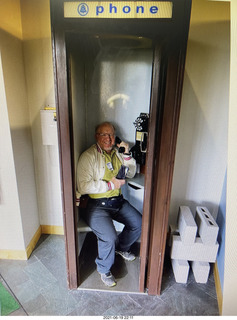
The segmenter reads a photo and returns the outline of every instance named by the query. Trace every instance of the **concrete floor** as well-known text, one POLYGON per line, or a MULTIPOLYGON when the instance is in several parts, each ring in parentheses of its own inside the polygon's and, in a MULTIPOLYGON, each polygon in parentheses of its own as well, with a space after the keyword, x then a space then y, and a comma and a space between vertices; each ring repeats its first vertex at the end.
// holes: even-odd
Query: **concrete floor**
POLYGON ((113 272, 117 275, 118 285, 112 289, 104 287, 94 265, 95 247, 91 248, 94 242, 93 236, 89 235, 81 252, 81 266, 83 282, 79 289, 71 291, 67 289, 65 257, 65 250, 64 237, 55 235, 43 235, 28 261, 0 260, 0 280, 20 304, 21 308, 9 315, 22 316, 26 315, 33 316, 53 315, 102 316, 170 316, 174 315, 199 316, 203 315, 210 316, 215 316, 219 314, 212 267, 207 284, 196 284, 191 270, 187 284, 179 284, 175 282, 168 254, 165 261, 162 285, 162 292, 160 296, 149 296, 144 293, 138 293, 139 258, 132 262, 125 262, 117 256, 113 272))

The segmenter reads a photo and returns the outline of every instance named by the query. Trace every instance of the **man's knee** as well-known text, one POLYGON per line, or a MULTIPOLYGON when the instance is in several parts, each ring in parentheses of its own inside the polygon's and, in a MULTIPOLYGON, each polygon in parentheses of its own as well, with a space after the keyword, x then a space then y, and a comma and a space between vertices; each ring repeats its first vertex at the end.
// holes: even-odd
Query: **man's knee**
POLYGON ((106 227, 101 234, 99 236, 100 240, 108 244, 112 245, 116 244, 116 242, 118 238, 117 233, 116 231, 112 229, 106 230, 106 227))
POLYGON ((112 234, 108 234, 106 237, 106 240, 105 241, 109 243, 111 244, 109 245, 115 245, 118 239, 118 237, 116 233, 110 233, 112 234))
POLYGON ((132 213, 133 217, 133 227, 136 228, 141 229, 142 225, 142 216, 140 212, 139 211, 132 207, 133 209, 132 213))

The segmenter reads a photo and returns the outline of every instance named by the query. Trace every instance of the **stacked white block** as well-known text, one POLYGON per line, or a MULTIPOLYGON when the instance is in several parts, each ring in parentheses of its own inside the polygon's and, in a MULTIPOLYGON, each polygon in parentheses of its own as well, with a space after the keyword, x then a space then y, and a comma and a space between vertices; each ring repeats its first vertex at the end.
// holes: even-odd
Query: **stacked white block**
POLYGON ((195 243, 191 243, 190 245, 184 244, 183 243, 180 236, 175 236, 174 234, 173 239, 173 241, 171 249, 171 259, 175 259, 193 261, 214 262, 215 262, 218 249, 219 246, 217 242, 215 245, 207 245, 202 242, 201 238, 197 237, 195 241, 195 243))
POLYGON ((210 265, 208 262, 192 261, 191 264, 192 270, 194 274, 195 281, 198 283, 206 283, 208 278, 210 269, 210 265))
POLYGON ((195 240, 197 232, 197 226, 195 222, 194 218, 190 209, 188 206, 180 206, 179 210, 178 219, 178 228, 182 242, 184 245, 187 244, 189 245, 195 242, 195 240))
POLYGON ((198 231, 201 238, 203 242, 207 245, 212 245, 216 243, 219 230, 219 228, 214 219, 206 207, 197 207, 196 210, 196 215, 195 219, 198 227, 198 231))
POLYGON ((181 283, 186 283, 188 278, 189 270, 190 267, 188 261, 182 260, 177 260, 172 259, 171 262, 172 262, 172 266, 176 282, 181 283))
POLYGON ((196 282, 201 283, 207 283, 210 267, 209 262, 215 262, 219 246, 217 239, 219 229, 215 221, 206 207, 196 207, 196 216, 195 221, 191 211, 188 207, 184 206, 179 207, 178 224, 178 228, 180 235, 174 234, 172 235, 171 258, 173 271, 175 276, 176 282, 185 283, 186 276, 189 271, 189 266, 188 261, 190 261, 196 282), (197 230, 200 236, 199 238, 197 235, 197 230))

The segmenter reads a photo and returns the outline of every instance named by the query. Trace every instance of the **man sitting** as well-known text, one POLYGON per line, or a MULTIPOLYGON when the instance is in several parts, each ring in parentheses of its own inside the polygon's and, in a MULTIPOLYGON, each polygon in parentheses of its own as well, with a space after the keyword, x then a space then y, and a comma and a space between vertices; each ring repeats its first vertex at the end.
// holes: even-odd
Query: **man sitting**
POLYGON ((104 122, 96 127, 95 136, 97 143, 93 145, 81 155, 77 168, 77 189, 81 195, 88 194, 89 198, 84 218, 94 233, 97 237, 98 247, 98 255, 95 261, 97 266, 97 271, 101 274, 101 278, 105 285, 110 286, 116 286, 116 281, 110 270, 115 261, 115 252, 123 257, 126 261, 133 261, 135 257, 129 250, 132 244, 139 239, 141 232, 142 216, 128 201, 123 198, 121 191, 121 186, 125 184, 125 175, 122 179, 118 178, 118 174, 121 168, 126 172, 126 178, 132 178, 136 172, 136 162, 129 152, 129 145, 123 141, 116 147, 123 147, 125 151, 122 155, 115 147, 115 128, 110 122, 104 122), (122 231, 118 236, 113 224, 113 219, 125 225, 122 231))

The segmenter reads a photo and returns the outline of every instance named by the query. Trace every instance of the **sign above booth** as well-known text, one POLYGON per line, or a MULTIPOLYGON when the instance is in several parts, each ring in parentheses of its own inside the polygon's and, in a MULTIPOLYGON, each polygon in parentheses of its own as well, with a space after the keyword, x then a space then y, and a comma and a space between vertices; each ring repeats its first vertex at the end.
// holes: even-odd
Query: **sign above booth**
POLYGON ((170 19, 172 18, 173 2, 171 1, 110 1, 88 1, 84 2, 64 2, 64 18, 118 18, 123 19, 130 18, 128 19, 139 18, 155 18, 170 19))

